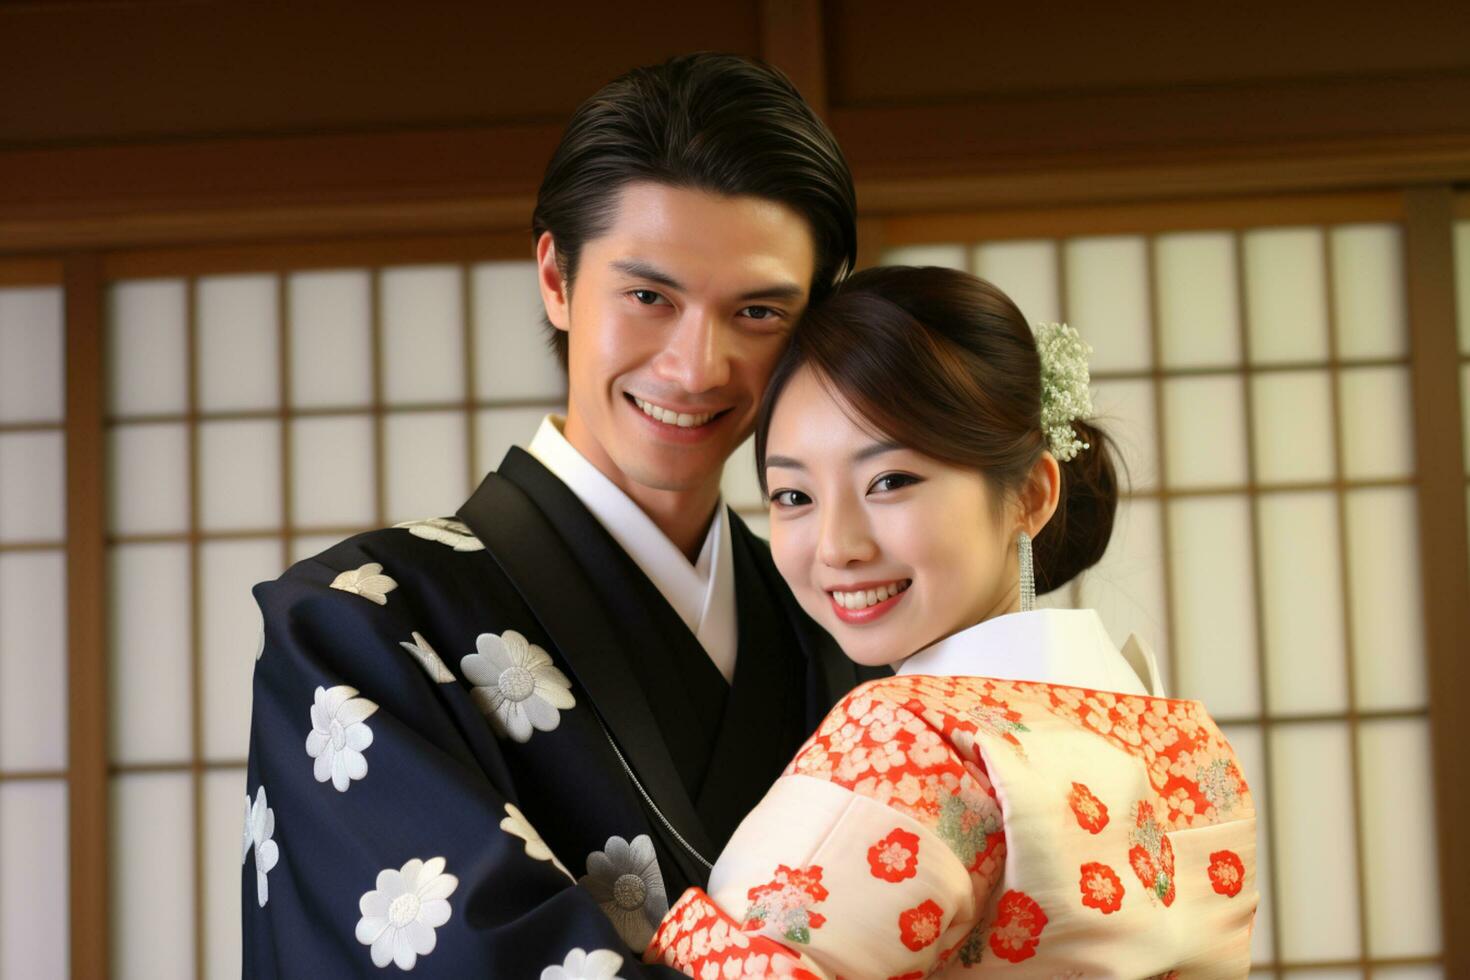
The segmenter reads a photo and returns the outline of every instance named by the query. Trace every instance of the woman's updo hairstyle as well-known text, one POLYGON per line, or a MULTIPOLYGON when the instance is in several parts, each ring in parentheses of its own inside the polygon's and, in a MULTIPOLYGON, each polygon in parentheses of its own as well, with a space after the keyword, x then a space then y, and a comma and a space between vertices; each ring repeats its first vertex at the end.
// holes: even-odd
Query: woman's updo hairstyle
MULTIPOLYGON (((809 366, 856 414, 860 423, 926 456, 983 473, 999 501, 1020 489, 1048 443, 1042 429, 1040 363, 1033 333, 1019 309, 1005 294, 985 280, 947 268, 881 267, 858 272, 844 281, 830 299, 809 311, 795 331, 791 345, 775 369, 757 418, 755 450, 762 490, 766 492, 765 463, 771 415, 784 389, 799 369, 809 366)), ((1056 590, 1102 558, 1110 538, 1119 495, 1110 439, 1094 425, 1079 419, 1071 425, 1088 448, 1062 464, 1059 507, 1033 543, 1037 593, 1056 590)))

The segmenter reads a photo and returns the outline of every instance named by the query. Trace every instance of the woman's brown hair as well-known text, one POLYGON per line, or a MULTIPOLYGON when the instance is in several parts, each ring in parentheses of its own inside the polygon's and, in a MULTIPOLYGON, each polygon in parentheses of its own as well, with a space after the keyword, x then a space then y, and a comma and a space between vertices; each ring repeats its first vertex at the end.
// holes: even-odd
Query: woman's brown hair
MULTIPOLYGON (((772 376, 758 415, 755 448, 760 481, 765 492, 765 460, 771 416, 784 388, 800 368, 810 367, 869 427, 928 457, 980 471, 1000 499, 1020 489, 1048 444, 1042 430, 1040 363, 1032 330, 1016 305, 990 282, 946 268, 883 267, 865 270, 846 279, 828 301, 808 311, 772 376)), ((1093 424, 1078 420, 1072 426, 1088 448, 1061 466, 1059 507, 1033 543, 1037 592, 1047 592, 1064 584, 1101 559, 1111 536, 1119 492, 1110 439, 1093 424)))

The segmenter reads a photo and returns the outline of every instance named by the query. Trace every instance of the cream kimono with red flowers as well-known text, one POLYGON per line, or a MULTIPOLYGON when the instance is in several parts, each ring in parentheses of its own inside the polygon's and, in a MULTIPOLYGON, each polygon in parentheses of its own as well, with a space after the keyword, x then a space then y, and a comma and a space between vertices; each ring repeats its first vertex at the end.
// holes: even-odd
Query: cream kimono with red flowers
POLYGON ((1120 692, 1050 682, 909 672, 863 685, 838 704, 734 836, 712 871, 708 892, 691 888, 667 914, 646 955, 699 978, 775 977, 912 980, 929 976, 1246 977, 1249 969, 1249 938, 1257 897, 1254 881, 1255 816, 1250 793, 1232 748, 1199 703, 1145 695, 1114 646, 1096 647, 1102 627, 1091 612, 1046 610, 982 624, 946 657, 917 655, 920 667, 987 666, 1005 668, 1007 656, 1038 671, 1107 681, 1120 692), (1066 641, 1090 647, 1080 658, 1054 649, 1066 641))

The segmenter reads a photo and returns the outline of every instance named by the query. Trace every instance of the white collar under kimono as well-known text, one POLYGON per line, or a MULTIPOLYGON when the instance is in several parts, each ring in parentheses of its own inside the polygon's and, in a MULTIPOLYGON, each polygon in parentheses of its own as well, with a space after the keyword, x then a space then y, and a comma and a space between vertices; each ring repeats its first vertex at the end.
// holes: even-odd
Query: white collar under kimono
POLYGON ((563 433, 564 419, 553 414, 545 417, 527 450, 571 490, 651 581, 691 631, 728 683, 733 679, 738 640, 735 587, 730 530, 722 501, 718 503, 698 559, 693 565, 644 512, 629 497, 568 442, 563 433))
POLYGON ((1096 612, 1090 609, 1042 609, 995 617, 939 641, 906 659, 897 669, 898 674, 993 677, 998 679, 1043 682, 1119 693, 1164 696, 1153 653, 1132 635, 1121 652, 1113 643, 1096 612))

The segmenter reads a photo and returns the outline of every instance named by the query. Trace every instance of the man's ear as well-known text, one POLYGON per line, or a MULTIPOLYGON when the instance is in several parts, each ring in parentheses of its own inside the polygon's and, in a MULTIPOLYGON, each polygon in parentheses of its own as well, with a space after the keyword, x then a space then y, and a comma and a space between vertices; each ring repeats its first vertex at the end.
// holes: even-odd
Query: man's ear
POLYGON ((1050 452, 1043 452, 1020 489, 1020 530, 1025 530, 1032 539, 1036 538, 1055 513, 1059 503, 1060 489, 1060 466, 1050 452))
POLYGON ((554 240, 550 232, 543 232, 536 243, 536 257, 538 269, 538 285, 548 321, 557 329, 564 331, 569 329, 569 291, 560 267, 554 240))

